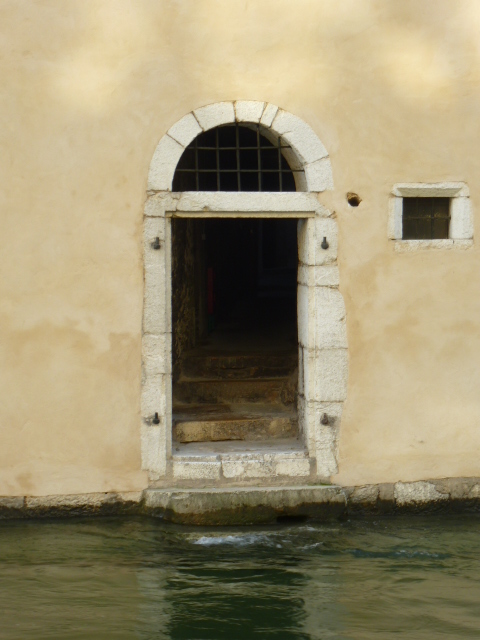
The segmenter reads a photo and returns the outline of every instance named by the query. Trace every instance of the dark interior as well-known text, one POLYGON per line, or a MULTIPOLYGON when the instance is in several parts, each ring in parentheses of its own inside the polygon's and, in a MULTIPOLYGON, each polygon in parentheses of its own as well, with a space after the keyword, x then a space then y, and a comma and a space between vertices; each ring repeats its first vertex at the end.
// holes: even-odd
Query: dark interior
POLYGON ((178 375, 182 358, 191 349, 205 344, 224 351, 246 350, 272 350, 297 348, 296 302, 297 246, 297 220, 238 218, 234 219, 173 219, 172 224, 172 263, 173 371, 178 375))
POLYGON ((209 447, 236 446, 235 441, 262 441, 267 446, 284 446, 287 440, 290 444, 298 438, 298 418, 296 408, 298 372, 298 357, 296 309, 297 237, 297 220, 239 218, 235 219, 173 219, 172 224, 172 272, 173 352, 172 417, 174 446, 193 447, 209 447))

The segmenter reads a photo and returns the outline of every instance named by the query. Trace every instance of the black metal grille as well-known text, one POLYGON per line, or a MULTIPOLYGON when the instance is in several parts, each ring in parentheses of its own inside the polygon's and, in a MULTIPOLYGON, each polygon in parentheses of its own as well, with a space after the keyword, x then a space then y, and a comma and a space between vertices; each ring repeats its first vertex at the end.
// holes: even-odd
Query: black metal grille
POLYGON ((403 197, 403 239, 448 239, 449 235, 450 209, 450 199, 442 197, 403 197))
POLYGON ((177 166, 173 182, 173 191, 296 191, 294 174, 283 154, 289 148, 279 137, 275 146, 262 134, 259 126, 254 127, 236 124, 223 126, 200 134, 185 150, 177 166))

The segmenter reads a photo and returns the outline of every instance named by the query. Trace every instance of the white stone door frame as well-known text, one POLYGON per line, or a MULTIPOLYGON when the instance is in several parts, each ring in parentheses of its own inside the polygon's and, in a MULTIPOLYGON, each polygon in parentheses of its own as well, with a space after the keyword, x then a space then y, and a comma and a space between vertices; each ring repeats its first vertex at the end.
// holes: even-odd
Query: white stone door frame
POLYGON ((299 356, 299 424, 310 458, 316 462, 316 478, 326 480, 337 470, 336 445, 343 403, 345 399, 348 368, 344 302, 340 292, 337 262, 337 223, 334 215, 320 203, 320 192, 333 188, 331 168, 327 152, 311 128, 298 118, 270 104, 248 101, 219 103, 195 110, 174 125, 158 144, 150 168, 144 223, 144 240, 145 278, 142 363, 142 465, 149 473, 150 480, 155 481, 168 475, 172 459, 172 330, 171 307, 171 218, 176 217, 219 217, 298 218, 299 263, 297 293, 299 356), (291 147, 290 167, 304 171, 296 174, 297 192, 194 192, 172 193, 171 188, 176 166, 184 150, 197 135, 213 127, 234 122, 260 124, 265 135, 275 138, 280 135, 291 147))

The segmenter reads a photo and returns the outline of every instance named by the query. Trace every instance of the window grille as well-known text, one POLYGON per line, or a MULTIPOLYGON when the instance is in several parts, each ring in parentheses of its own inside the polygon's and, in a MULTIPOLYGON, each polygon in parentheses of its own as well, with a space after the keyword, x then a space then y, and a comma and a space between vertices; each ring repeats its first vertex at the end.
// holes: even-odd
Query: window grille
POLYGON ((450 199, 443 197, 403 197, 403 239, 449 239, 450 208, 450 199))
POLYGON ((294 173, 298 171, 290 168, 283 154, 289 147, 278 137, 277 144, 273 144, 262 134, 259 126, 246 126, 238 124, 219 127, 201 134, 186 148, 177 166, 173 182, 173 191, 268 191, 272 192, 296 190, 294 173))

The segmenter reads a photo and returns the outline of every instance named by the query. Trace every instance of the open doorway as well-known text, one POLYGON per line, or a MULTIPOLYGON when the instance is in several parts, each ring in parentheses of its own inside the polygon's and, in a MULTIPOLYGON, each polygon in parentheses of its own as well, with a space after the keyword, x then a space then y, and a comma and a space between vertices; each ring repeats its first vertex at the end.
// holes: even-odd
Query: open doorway
POLYGON ((270 218, 173 218, 172 224, 172 355, 173 439, 180 447, 189 443, 236 442, 297 439, 298 434, 297 407, 298 351, 297 324, 297 220, 270 218))

